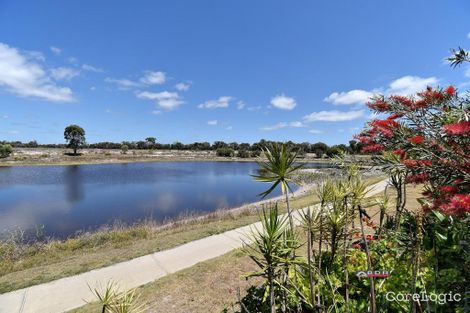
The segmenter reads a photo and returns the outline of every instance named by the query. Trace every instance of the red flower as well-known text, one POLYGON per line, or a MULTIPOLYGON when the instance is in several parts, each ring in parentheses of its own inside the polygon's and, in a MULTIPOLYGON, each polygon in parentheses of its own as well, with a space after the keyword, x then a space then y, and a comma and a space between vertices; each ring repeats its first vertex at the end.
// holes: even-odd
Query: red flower
POLYGON ((446 90, 445 90, 448 95, 452 96, 454 95, 456 90, 453 86, 449 86, 449 88, 448 86, 446 90))
POLYGON ((459 215, 465 213, 470 213, 470 195, 468 194, 458 194, 456 195, 455 195, 451 198, 450 203, 446 204, 441 207, 446 213, 454 215, 459 215))
POLYGON ((409 142, 413 144, 420 144, 424 141, 424 137, 419 135, 416 135, 416 136, 409 138, 408 139, 409 142))
POLYGON ((368 102, 367 105, 370 109, 380 112, 386 111, 390 109, 392 107, 388 103, 381 99, 378 99, 372 102, 368 102))
POLYGON ((441 188, 440 186, 440 191, 445 194, 456 194, 454 193, 458 192, 458 188, 457 188, 453 186, 442 186, 441 188))
POLYGON ((399 156, 401 160, 405 159, 406 157, 406 151, 403 149, 395 149, 397 150, 393 150, 393 154, 395 154, 399 156))
POLYGON ((385 146, 381 144, 370 144, 362 148, 362 152, 365 153, 379 152, 385 149, 385 146))
POLYGON ((406 177, 405 181, 406 183, 410 183, 419 184, 427 182, 429 180, 429 176, 425 173, 421 173, 423 174, 416 174, 406 177))
POLYGON ((449 135, 463 135, 469 133, 470 133, 470 121, 462 121, 457 123, 444 125, 443 128, 444 132, 449 135))

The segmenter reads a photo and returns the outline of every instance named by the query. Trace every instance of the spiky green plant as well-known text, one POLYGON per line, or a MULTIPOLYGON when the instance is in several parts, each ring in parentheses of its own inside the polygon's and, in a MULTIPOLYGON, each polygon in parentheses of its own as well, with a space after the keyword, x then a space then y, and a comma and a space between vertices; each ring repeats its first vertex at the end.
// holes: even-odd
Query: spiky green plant
POLYGON ((261 227, 252 229, 252 233, 250 239, 250 243, 244 243, 244 250, 248 255, 259 267, 259 271, 249 274, 248 277, 262 277, 266 279, 266 288, 263 302, 269 297, 270 308, 272 313, 276 312, 276 305, 275 288, 284 273, 285 266, 289 259, 295 246, 291 241, 296 240, 288 233, 292 233, 287 229, 287 218, 279 215, 277 205, 266 208, 264 206, 260 214, 261 227))
POLYGON ((293 192, 290 185, 293 183, 293 174, 301 168, 304 164, 294 164, 299 152, 293 150, 285 144, 274 143, 262 148, 266 160, 262 160, 258 162, 260 168, 259 175, 252 175, 256 181, 269 183, 273 184, 267 190, 258 195, 264 198, 273 192, 278 185, 280 184, 282 193, 285 197, 290 226, 292 231, 294 230, 294 224, 289 201, 289 192, 293 192))

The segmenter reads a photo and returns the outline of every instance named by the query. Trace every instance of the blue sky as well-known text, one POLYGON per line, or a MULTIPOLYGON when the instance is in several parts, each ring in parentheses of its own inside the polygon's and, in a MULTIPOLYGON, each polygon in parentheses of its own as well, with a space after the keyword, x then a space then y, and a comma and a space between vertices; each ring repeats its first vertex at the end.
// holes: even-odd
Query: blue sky
POLYGON ((116 1, 62 1, 56 0, 0 1, 0 140, 36 140, 42 143, 62 143, 64 126, 75 123, 85 127, 88 142, 134 140, 154 136, 161 142, 227 141, 252 142, 262 139, 338 143, 347 142, 371 117, 363 103, 375 92, 408 94, 430 85, 456 84, 462 93, 470 84, 470 70, 466 68, 452 69, 442 61, 453 47, 470 47, 470 1, 387 1, 383 0, 357 1, 205 1, 116 1))

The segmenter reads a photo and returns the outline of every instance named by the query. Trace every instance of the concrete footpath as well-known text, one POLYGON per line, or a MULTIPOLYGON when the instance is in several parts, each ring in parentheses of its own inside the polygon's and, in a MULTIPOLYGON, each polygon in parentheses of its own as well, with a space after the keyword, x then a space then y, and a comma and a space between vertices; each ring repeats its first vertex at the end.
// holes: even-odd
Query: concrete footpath
MULTIPOLYGON (((215 235, 193 241, 171 249, 158 252, 130 260, 76 275, 6 293, 0 295, 0 313, 53 313, 64 312, 84 305, 88 302, 96 301, 89 287, 105 286, 110 279, 116 282, 124 289, 131 289, 154 281, 167 275, 192 266, 196 264, 222 255, 234 249, 242 247, 243 242, 248 242, 252 230, 260 227, 260 222, 215 235)), ((384 190, 388 181, 383 181, 371 186, 368 196, 376 194, 384 190)), ((294 215, 298 224, 298 212, 294 215)))

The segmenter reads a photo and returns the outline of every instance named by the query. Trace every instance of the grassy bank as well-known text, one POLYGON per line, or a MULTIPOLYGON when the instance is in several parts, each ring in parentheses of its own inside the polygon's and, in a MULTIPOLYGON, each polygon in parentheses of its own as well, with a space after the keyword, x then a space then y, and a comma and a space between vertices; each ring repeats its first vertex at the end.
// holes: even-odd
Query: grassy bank
MULTIPOLYGON (((72 165, 95 164, 129 163, 144 162, 185 161, 209 161, 232 162, 255 162, 257 158, 218 157, 214 151, 163 150, 130 150, 124 155, 119 149, 84 149, 80 151, 80 155, 74 156, 68 154, 71 150, 58 148, 15 148, 13 154, 7 158, 0 159, 0 166, 32 166, 55 165, 72 165)), ((301 162, 316 163, 330 163, 331 159, 319 159, 311 157, 306 157, 298 160, 301 162)), ((369 156, 357 156, 358 159, 366 163, 371 160, 369 156)))
MULTIPOLYGON (((255 279, 246 280, 244 275, 258 269, 252 260, 240 250, 235 250, 222 256, 196 265, 192 267, 167 276, 138 288, 136 292, 140 293, 139 303, 144 303, 146 307, 151 308, 163 313, 175 312, 176 308, 180 312, 204 313, 209 312, 222 312, 225 308, 229 313, 240 309, 237 304, 237 290, 240 289, 241 297, 244 296, 246 288, 252 285, 256 285, 259 281, 255 279)), ((410 186, 407 191, 408 205, 408 210, 417 210, 420 206, 417 199, 421 196, 422 186, 410 186)), ((97 303, 93 303, 71 311, 69 313, 89 313, 98 312, 100 308, 97 303)), ((378 223, 378 207, 371 206, 366 209, 374 222, 378 223)), ((298 251, 298 255, 305 255, 305 247, 301 246, 298 251)), ((302 232, 298 232, 301 236, 301 242, 306 242, 302 232)), ((390 203, 390 212, 393 212, 393 203, 390 203)), ((391 190, 390 195, 393 200, 394 194, 391 190)))
MULTIPOLYGON (((204 216, 184 219, 164 225, 160 225, 150 222, 132 226, 115 226, 107 229, 65 240, 52 240, 44 243, 40 242, 29 244, 18 242, 15 238, 0 243, 0 293, 6 292, 80 273, 131 259, 140 256, 167 249, 198 239, 246 225, 258 221, 256 206, 248 205, 241 208, 230 210, 222 210, 204 216)), ((317 203, 318 200, 313 190, 309 190, 293 198, 291 202, 292 207, 300 208, 317 203)), ((380 181, 384 177, 371 177, 366 180, 370 184, 380 181)), ((285 202, 279 201, 280 210, 285 213, 285 202)))

